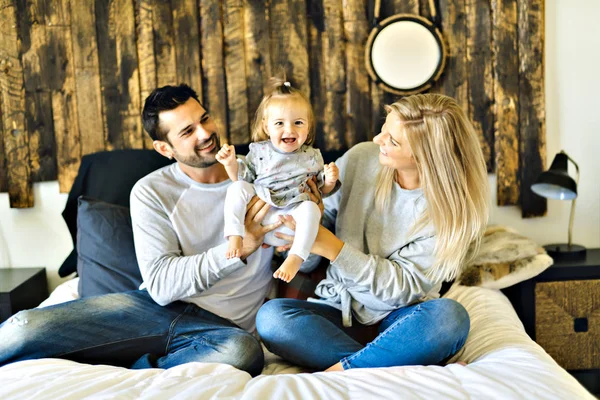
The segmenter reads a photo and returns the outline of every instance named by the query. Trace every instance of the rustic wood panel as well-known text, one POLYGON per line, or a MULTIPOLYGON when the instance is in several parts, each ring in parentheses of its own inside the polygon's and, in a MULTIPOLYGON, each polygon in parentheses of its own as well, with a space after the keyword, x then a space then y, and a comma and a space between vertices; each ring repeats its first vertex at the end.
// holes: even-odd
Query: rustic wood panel
POLYGON ((105 150, 105 136, 99 66, 95 16, 95 2, 91 0, 71 1, 71 24, 75 78, 75 87, 77 102, 78 123, 80 130, 80 135, 82 155, 105 150))
MULTIPOLYGON (((419 10, 418 14, 421 16, 430 20, 432 20, 432 11, 429 4, 430 0, 419 0, 419 10)), ((439 15, 440 10, 435 9, 435 14, 439 15)))
POLYGON ((222 10, 220 1, 212 0, 200 1, 200 11, 201 31, 202 59, 204 103, 206 108, 210 113, 216 124, 220 137, 222 143, 229 142, 227 128, 227 100, 225 76, 223 50, 224 39, 223 38, 223 27, 222 23, 223 19, 222 10))
POLYGON ((467 112, 469 108, 469 99, 467 73, 467 59, 466 54, 467 40, 466 31, 467 27, 466 14, 466 7, 465 0, 439 0, 439 10, 436 11, 442 16, 441 25, 441 30, 448 46, 448 56, 444 72, 435 86, 435 90, 448 96, 455 98, 458 104, 467 112))
MULTIPOLYGON (((153 0, 135 0, 136 43, 139 70, 140 86, 140 106, 143 108, 146 97, 157 87, 156 68, 156 64, 154 52, 154 39, 152 23, 152 4, 153 0)), ((153 149, 152 141, 148 134, 143 132, 143 147, 147 149, 153 149)))
POLYGON ((244 14, 244 35, 245 51, 244 56, 246 72, 248 112, 250 123, 252 122, 256 111, 264 94, 264 87, 272 73, 270 50, 270 43, 268 13, 268 3, 262 1, 248 0, 244 0, 243 4, 244 14))
POLYGON ((51 107, 51 96, 48 86, 62 75, 62 70, 51 63, 53 57, 46 33, 47 25, 46 16, 49 11, 45 0, 38 0, 27 2, 18 2, 17 11, 18 18, 19 36, 21 40, 21 58, 23 67, 26 109, 25 114, 29 136, 30 173, 32 182, 57 180, 56 153, 51 107))
POLYGON ((197 0, 171 0, 173 15, 173 28, 175 35, 175 51, 176 63, 177 83, 185 82, 196 91, 201 99, 202 93, 202 79, 200 49, 199 10, 197 0))
POLYGON ((519 76, 517 38, 517 5, 516 0, 492 0, 492 32, 493 66, 496 78, 494 84, 495 111, 494 134, 495 158, 497 181, 497 205, 515 205, 519 203, 520 184, 519 173, 519 76))
POLYGON ((29 139, 30 174, 32 182, 57 180, 56 150, 52 112, 52 94, 47 91, 30 92, 26 91, 25 94, 26 116, 29 139))
POLYGON ((4 148, 8 179, 8 188, 10 207, 15 208, 33 207, 33 197, 29 161, 29 140, 25 115, 25 93, 22 64, 20 58, 20 43, 17 32, 17 11, 13 0, 0 0, 0 50, 0 107, 3 111, 2 117, 4 148))
POLYGON ((142 130, 140 118, 140 90, 135 38, 135 21, 133 0, 113 0, 109 1, 97 0, 95 9, 96 27, 98 44, 99 64, 102 93, 103 117, 105 126, 107 150, 129 148, 142 148, 142 130))
MULTIPOLYGON (((222 139, 239 145, 249 141, 249 127, 269 77, 284 70, 297 87, 310 98, 316 114, 319 148, 341 152, 359 142, 371 139, 380 129, 385 116, 383 105, 398 99, 371 83, 366 72, 364 54, 374 11, 370 0, 228 0, 224 2, 213 0, 82 0, 34 0, 26 2, 2 0, 5 21, 9 14, 17 22, 2 27, 14 44, 2 43, 3 49, 10 48, 17 63, 0 56, 0 73, 4 81, 0 109, 2 134, 0 148, 0 190, 23 190, 31 182, 59 178, 61 191, 69 190, 82 155, 104 149, 153 147, 150 139, 141 130, 140 112, 146 96, 158 86, 188 82, 198 93, 216 121, 222 139), (16 177, 15 162, 27 169, 25 184, 9 182, 9 173, 16 177), (17 135, 10 135, 14 115, 17 135)), ((545 156, 543 78, 543 0, 439 0, 438 15, 449 53, 447 68, 433 90, 455 97, 468 112, 480 136, 489 171, 496 163, 498 179, 498 204, 521 204, 524 216, 542 215, 547 204, 529 191, 530 183, 542 169, 545 156)), ((430 18, 429 0, 383 0, 380 19, 400 13, 418 14, 430 18)))
POLYGON ((547 199, 536 195, 531 190, 531 186, 543 171, 546 157, 544 75, 544 0, 518 0, 519 15, 518 19, 519 67, 519 102, 520 146, 520 186, 522 217, 529 217, 545 215, 547 210, 547 199))
POLYGON ((70 8, 69 0, 54 1, 52 7, 47 8, 48 12, 46 15, 47 25, 46 33, 51 61, 55 72, 54 77, 50 84, 52 99, 52 113, 56 151, 56 160, 58 172, 59 190, 64 193, 69 191, 77 174, 81 157, 81 148, 79 126, 77 116, 77 105, 75 93, 74 58, 72 44, 70 8))
MULTIPOLYGON (((310 55, 310 63, 309 67, 310 79, 310 90, 311 96, 310 101, 314 112, 316 133, 314 146, 322 150, 328 146, 325 130, 326 120, 332 117, 326 115, 325 107, 326 99, 326 74, 330 72, 326 70, 324 62, 326 55, 324 44, 327 40, 324 36, 327 34, 325 23, 325 6, 324 1, 309 1, 307 4, 307 31, 308 51, 310 55)), ((337 2, 341 4, 341 0, 337 2)), ((340 68, 339 64, 336 68, 340 68)))
POLYGON ((307 21, 306 17, 307 9, 305 0, 281 0, 270 2, 269 14, 271 53, 271 62, 274 74, 280 74, 279 70, 283 69, 292 82, 306 97, 310 99, 310 79, 307 31, 307 21))
MULTIPOLYGON (((4 137, 3 118, 4 120, 2 109, 2 101, 0 101, 0 192, 8 192, 8 176, 7 165, 4 148, 4 137)), ((0 73, 4 73, 1 69, 0 73)))
POLYGON ((369 31, 369 24, 367 20, 366 0, 344 0, 343 7, 344 29, 346 40, 346 108, 348 113, 346 123, 345 140, 346 146, 350 147, 357 143, 371 139, 373 134, 371 130, 371 114, 370 84, 364 60, 366 42, 369 31))
POLYGON ((380 20, 390 17, 397 14, 410 14, 419 15, 419 0, 387 0, 381 1, 380 20))
POLYGON ((166 85, 176 84, 177 77, 177 73, 175 51, 175 43, 173 21, 173 14, 170 2, 161 0, 154 0, 152 3, 152 23, 154 38, 153 38, 157 80, 156 85, 159 87, 166 85))
POLYGON ((324 68, 320 73, 325 76, 325 90, 314 95, 321 97, 325 94, 324 123, 325 150, 329 151, 333 150, 340 151, 344 149, 344 139, 346 124, 346 120, 344 112, 346 97, 346 76, 345 59, 346 55, 344 42, 340 40, 344 33, 343 3, 338 0, 324 0, 324 16, 326 32, 323 50, 324 68))
POLYGON ((224 60, 226 76, 227 99, 228 109, 228 122, 230 143, 235 144, 247 144, 250 140, 248 105, 248 99, 246 78, 247 76, 244 45, 244 23, 243 0, 227 0, 223 3, 224 11, 224 60))
POLYGON ((58 176, 60 192, 65 193, 69 191, 76 177, 80 163, 81 157, 81 146, 79 132, 77 105, 75 97, 74 80, 73 70, 72 69, 65 80, 64 85, 62 90, 53 92, 52 97, 52 102, 53 118, 57 151, 58 176))
POLYGON ((491 6, 489 0, 465 0, 466 13, 467 43, 466 50, 468 89, 469 101, 468 114, 480 138, 481 146, 486 162, 488 172, 493 172, 494 166, 494 137, 493 133, 494 115, 494 84, 492 64, 492 49, 490 45, 492 38, 491 6))

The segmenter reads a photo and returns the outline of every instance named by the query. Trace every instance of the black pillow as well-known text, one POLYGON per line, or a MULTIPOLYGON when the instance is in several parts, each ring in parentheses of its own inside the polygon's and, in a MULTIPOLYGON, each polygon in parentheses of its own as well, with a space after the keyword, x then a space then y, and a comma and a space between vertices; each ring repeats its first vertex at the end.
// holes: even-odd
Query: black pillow
POLYGON ((59 269, 59 276, 64 277, 75 272, 77 263, 76 239, 77 235, 77 216, 78 200, 79 196, 85 196, 113 204, 129 207, 130 192, 135 183, 146 175, 173 162, 153 150, 128 149, 124 150, 105 151, 86 155, 82 157, 77 176, 69 193, 66 205, 62 215, 70 231, 74 246, 74 250, 63 263, 59 269))
POLYGON ((104 294, 121 292, 138 289, 142 281, 135 253, 129 208, 104 202, 82 196, 78 198, 77 235, 77 271, 80 278, 78 290, 81 298, 104 294))

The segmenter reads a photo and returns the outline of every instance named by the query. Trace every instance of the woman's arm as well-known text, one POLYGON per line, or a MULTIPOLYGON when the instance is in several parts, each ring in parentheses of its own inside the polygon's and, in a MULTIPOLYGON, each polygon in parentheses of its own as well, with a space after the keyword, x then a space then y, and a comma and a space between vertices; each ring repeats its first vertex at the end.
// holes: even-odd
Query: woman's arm
MULTIPOLYGON (((345 243, 338 238, 328 229, 321 224, 316 238, 310 253, 326 258, 330 261, 333 261, 337 257, 345 243)), ((280 221, 290 229, 295 230, 296 223, 292 216, 288 215, 280 216, 280 221)), ((276 231, 275 235, 280 238, 292 242, 293 240, 293 236, 284 234, 276 231)))
POLYGON ((386 258, 379 256, 365 253, 346 243, 332 262, 332 276, 350 289, 355 289, 368 292, 381 301, 396 307, 413 303, 429 293, 438 282, 434 279, 430 279, 427 274, 430 268, 433 268, 434 258, 435 236, 417 238, 396 251, 386 258))
MULTIPOLYGON (((332 267, 330 276, 338 280, 350 289, 357 288, 361 291, 369 292, 381 301, 394 306, 401 306, 413 303, 427 294, 438 282, 430 280, 425 273, 433 266, 434 258, 435 236, 426 236, 414 240, 392 254, 388 258, 364 253, 339 239, 327 228, 320 226, 316 239, 311 252, 315 254, 329 259, 332 267)), ((289 229, 295 229, 295 222, 291 216, 284 216, 281 220, 289 229)), ((276 234, 286 240, 293 240, 293 236, 276 234)))
MULTIPOLYGON (((334 229, 338 206, 340 193, 339 191, 327 198, 322 198, 316 183, 312 180, 308 180, 308 185, 310 189, 308 193, 310 199, 318 205, 322 213, 322 219, 320 228, 326 229, 331 233, 330 229, 334 229)), ((309 256, 303 263, 300 269, 303 272, 311 272, 319 266, 323 254, 312 252, 309 256)), ((277 248, 277 251, 282 252, 289 250, 294 237, 291 235, 286 235, 276 231, 275 236, 286 240, 291 243, 277 248)), ((289 218, 281 218, 280 221, 287 224, 291 229, 295 229, 295 222, 292 216, 289 218)))

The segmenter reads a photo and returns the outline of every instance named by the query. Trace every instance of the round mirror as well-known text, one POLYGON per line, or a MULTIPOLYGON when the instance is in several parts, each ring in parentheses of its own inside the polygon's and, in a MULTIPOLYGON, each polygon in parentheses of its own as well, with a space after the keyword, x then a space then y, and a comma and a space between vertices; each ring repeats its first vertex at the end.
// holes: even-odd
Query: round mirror
POLYGON ((369 36, 366 49, 366 64, 371 78, 385 90, 400 95, 407 95, 421 92, 429 88, 440 77, 445 64, 446 52, 440 32, 430 21, 419 16, 407 14, 400 14, 388 18, 374 28, 369 36))

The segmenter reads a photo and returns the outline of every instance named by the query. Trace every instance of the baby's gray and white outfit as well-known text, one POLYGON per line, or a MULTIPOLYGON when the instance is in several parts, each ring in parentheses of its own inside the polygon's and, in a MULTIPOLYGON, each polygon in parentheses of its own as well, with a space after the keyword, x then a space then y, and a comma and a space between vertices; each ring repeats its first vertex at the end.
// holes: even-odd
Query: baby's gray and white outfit
MULTIPOLYGON (((320 189, 325 183, 323 158, 319 150, 305 144, 294 152, 287 153, 278 149, 269 141, 250 143, 249 152, 245 160, 238 159, 238 181, 233 183, 228 189, 225 204, 225 236, 245 236, 244 220, 247 204, 255 194, 264 201, 272 206, 263 221, 264 225, 276 222, 279 215, 292 215, 296 222, 295 238, 289 253, 307 259, 317 234, 321 216, 319 208, 305 191, 309 189, 307 181, 313 177, 317 176, 317 185, 320 189)), ((280 246, 288 243, 274 236, 275 231, 271 231, 265 237, 264 243, 275 246, 280 246)), ((287 228, 283 227, 277 230, 284 233, 290 233, 287 228)), ((329 194, 335 193, 339 186, 339 182, 329 194)))

